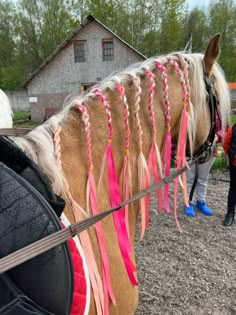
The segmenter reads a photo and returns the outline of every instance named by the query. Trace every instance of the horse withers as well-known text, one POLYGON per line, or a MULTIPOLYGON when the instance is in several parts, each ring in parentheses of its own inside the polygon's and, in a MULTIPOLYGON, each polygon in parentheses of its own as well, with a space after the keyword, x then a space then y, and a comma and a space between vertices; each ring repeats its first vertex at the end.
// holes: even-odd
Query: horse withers
MULTIPOLYGON (((219 33, 210 41, 204 54, 191 54, 173 53, 169 55, 149 59, 142 63, 131 67, 101 82, 86 94, 76 97, 65 109, 25 136, 13 140, 28 156, 34 160, 50 180, 54 192, 64 198, 67 204, 64 214, 70 222, 78 221, 118 204, 149 185, 152 177, 157 180, 170 174, 171 147, 175 145, 177 149, 176 169, 179 169, 187 163, 185 157, 186 150, 192 155, 196 154, 208 137, 211 127, 208 100, 209 96, 205 84, 204 75, 211 79, 214 75, 215 81, 212 87, 219 101, 223 128, 226 124, 230 110, 228 89, 224 76, 217 62, 220 48, 220 38, 219 33)), ((87 261, 92 291, 89 314, 133 315, 138 302, 138 286, 135 262, 134 244, 136 225, 140 215, 141 239, 148 225, 149 198, 146 197, 108 217, 94 227, 81 233, 79 237, 87 261)), ((177 214, 177 194, 179 178, 174 182, 174 207, 169 204, 167 184, 163 190, 157 190, 159 212, 164 208, 168 212, 173 212, 178 228, 181 230, 177 214)), ((182 178, 184 195, 186 199, 186 179, 184 174, 182 178)))

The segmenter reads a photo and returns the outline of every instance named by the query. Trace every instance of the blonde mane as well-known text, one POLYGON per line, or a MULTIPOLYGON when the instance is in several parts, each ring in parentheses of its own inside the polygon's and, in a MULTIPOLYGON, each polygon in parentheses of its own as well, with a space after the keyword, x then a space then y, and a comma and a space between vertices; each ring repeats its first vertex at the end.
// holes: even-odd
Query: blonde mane
MULTIPOLYGON (((24 137, 14 138, 13 141, 31 158, 39 165, 42 170, 50 179, 53 189, 56 193, 65 197, 67 193, 66 192, 63 175, 58 168, 58 164, 55 156, 54 137, 55 132, 59 126, 63 126, 63 124, 66 120, 71 109, 76 108, 77 104, 83 104, 88 106, 96 95, 93 89, 98 88, 102 91, 115 91, 117 81, 127 85, 133 76, 141 78, 145 75, 145 70, 149 68, 152 72, 156 67, 155 63, 157 60, 164 65, 168 62, 168 56, 162 56, 158 58, 151 58, 142 63, 136 64, 131 66, 125 70, 109 77, 95 86, 92 90, 75 98, 58 114, 50 118, 47 122, 36 128, 24 137)), ((179 63, 181 70, 183 59, 187 66, 190 84, 190 91, 191 100, 189 106, 189 114, 188 135, 191 151, 193 151, 195 140, 196 122, 199 115, 206 114, 208 110, 206 106, 206 102, 207 94, 203 77, 203 54, 186 54, 174 53, 169 56, 179 63)), ((230 109, 230 100, 227 85, 222 70, 217 63, 213 68, 213 73, 216 79, 215 85, 220 104, 223 127, 227 125, 230 109)))

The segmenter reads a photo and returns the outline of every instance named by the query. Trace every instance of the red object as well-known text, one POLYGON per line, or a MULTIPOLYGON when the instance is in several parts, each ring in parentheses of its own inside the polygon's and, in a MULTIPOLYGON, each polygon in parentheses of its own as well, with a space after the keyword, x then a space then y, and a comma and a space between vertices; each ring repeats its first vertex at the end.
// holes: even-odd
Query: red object
MULTIPOLYGON (((87 287, 85 275, 82 258, 74 240, 72 238, 68 240, 68 244, 70 251, 73 265, 74 275, 74 289, 72 305, 70 315, 84 315, 86 305, 86 301, 87 287)), ((62 222, 62 226, 65 227, 63 223, 62 222)))
POLYGON ((85 274, 84 272, 82 259, 79 252, 73 239, 68 239, 68 244, 70 249, 74 270, 74 292, 72 305, 70 315, 83 315, 85 310, 86 300, 86 285, 85 274))
MULTIPOLYGON (((226 133, 225 134, 223 141, 223 147, 226 154, 227 155, 228 155, 231 141, 232 135, 232 131, 233 125, 230 125, 226 133)), ((236 159, 235 157, 232 164, 235 166, 236 166, 236 159)))

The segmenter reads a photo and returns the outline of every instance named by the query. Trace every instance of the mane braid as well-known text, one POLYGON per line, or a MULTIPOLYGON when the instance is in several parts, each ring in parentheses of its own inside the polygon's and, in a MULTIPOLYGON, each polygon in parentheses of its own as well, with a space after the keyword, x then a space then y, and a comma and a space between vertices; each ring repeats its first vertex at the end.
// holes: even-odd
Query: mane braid
MULTIPOLYGON (((67 194, 65 184, 58 168, 53 149, 53 139, 54 130, 65 121, 69 112, 72 107, 76 107, 77 103, 89 102, 90 97, 96 96, 94 90, 73 99, 69 105, 58 114, 52 117, 45 123, 35 129, 27 135, 23 137, 11 138, 16 144, 24 150, 26 154, 34 160, 40 166, 42 170, 49 178, 52 184, 53 190, 58 194, 63 196, 67 194), (44 154, 45 148, 47 148, 47 154, 44 154)), ((189 113, 188 136, 189 140, 190 152, 192 153, 195 140, 196 121, 200 112, 206 112, 205 99, 206 101, 206 92, 204 82, 202 78, 203 74, 203 68, 202 64, 203 54, 181 54, 181 59, 176 52, 170 55, 175 60, 185 61, 191 74, 191 84, 190 88, 193 101, 189 103, 190 108, 189 113)), ((163 64, 167 63, 167 56, 160 56, 158 60, 154 57, 147 60, 140 64, 131 66, 124 71, 116 74, 115 76, 111 76, 98 84, 97 87, 104 91, 107 89, 114 91, 116 88, 117 81, 124 83, 130 81, 130 70, 134 71, 137 75, 145 75, 145 70, 147 67, 152 71, 156 66, 156 61, 163 64)), ((228 88, 220 67, 217 63, 213 68, 213 73, 216 78, 215 84, 220 103, 223 129, 227 124, 230 111, 230 98, 228 88)), ((164 88, 164 94, 166 106, 168 106, 168 95, 164 88)), ((190 98, 190 91, 187 96, 190 98)))
MULTIPOLYGON (((134 96, 134 112, 136 120, 138 132, 139 155, 138 158, 137 162, 138 168, 138 181, 139 189, 140 191, 150 186, 150 176, 147 163, 143 153, 143 146, 142 137, 143 133, 142 129, 139 115, 141 95, 142 90, 141 87, 140 82, 140 78, 136 76, 133 76, 133 81, 135 88, 136 92, 134 96)), ((141 233, 140 240, 143 238, 145 233, 145 229, 148 228, 149 212, 149 205, 150 197, 148 196, 140 199, 141 225, 141 233)))
MULTIPOLYGON (((149 78, 149 99, 148 106, 151 124, 152 130, 152 143, 148 159, 148 166, 150 177, 153 173, 153 175, 156 181, 160 180, 163 176, 162 171, 162 164, 160 154, 158 147, 156 143, 156 134, 157 134, 155 121, 155 117, 153 105, 154 99, 155 80, 155 76, 149 69, 147 65, 145 68, 146 73, 149 78)), ((158 211, 161 212, 163 207, 162 198, 162 192, 161 188, 157 190, 158 211)))
MULTIPOLYGON (((130 116, 129 107, 125 93, 124 87, 122 83, 118 81, 116 84, 116 87, 122 101, 124 109, 124 120, 126 132, 125 147, 125 154, 122 167, 120 174, 119 181, 121 191, 123 198, 123 200, 126 200, 130 198, 132 194, 132 176, 130 158, 129 153, 130 137, 129 116, 130 116)), ((129 227, 129 223, 128 225, 129 219, 129 207, 127 204, 124 208, 125 214, 125 224, 128 236, 130 239, 129 227)), ((129 252, 131 251, 131 247, 130 246, 129 252)))
POLYGON ((64 172, 61 161, 61 155, 60 138, 60 134, 62 130, 60 126, 59 125, 55 131, 54 137, 55 149, 55 156, 57 163, 58 168, 60 172, 66 190, 66 194, 63 196, 70 207, 74 216, 75 221, 79 221, 80 217, 80 213, 81 214, 86 218, 88 215, 84 209, 75 201, 71 193, 70 189, 69 184, 64 173, 64 172))
MULTIPOLYGON (((112 288, 110 274, 110 268, 109 261, 105 244, 105 241, 101 222, 100 221, 95 224, 95 228, 99 247, 100 251, 102 264, 103 286, 103 295, 100 291, 99 294, 100 298, 104 295, 104 309, 105 314, 109 314, 109 296, 113 304, 116 304, 114 294, 112 288)), ((88 198, 90 202, 91 208, 93 215, 99 214, 99 210, 98 205, 96 187, 93 172, 93 167, 91 147, 91 137, 89 117, 86 106, 80 104, 76 105, 82 114, 82 118, 84 125, 86 133, 87 150, 88 158, 89 169, 87 186, 88 198)), ((96 282, 92 282, 94 294, 98 288, 96 282)), ((96 270, 95 276, 96 278, 100 277, 96 270)), ((96 306, 99 307, 99 305, 96 306)))
MULTIPOLYGON (((164 147, 162 154, 163 158, 163 163, 165 167, 165 177, 169 176, 170 172, 171 154, 171 143, 170 122, 170 106, 168 88, 168 78, 167 74, 166 69, 163 64, 159 61, 157 60, 155 63, 158 71, 161 73, 161 77, 162 81, 163 91, 165 102, 165 112, 167 131, 164 147)), ((166 212, 170 213, 169 196, 169 186, 167 183, 164 188, 164 200, 166 212)))
MULTIPOLYGON (((175 72, 180 80, 183 92, 183 108, 181 120, 180 125, 180 129, 177 150, 177 161, 176 170, 178 170, 186 165, 186 160, 185 156, 186 152, 186 139, 187 135, 188 117, 188 113, 187 111, 188 107, 186 103, 188 93, 185 80, 184 75, 179 66, 177 62, 178 61, 173 60, 172 57, 168 57, 168 61, 173 67, 175 72)), ((178 226, 180 232, 182 231, 179 224, 177 214, 177 201, 178 185, 180 177, 175 178, 174 193, 174 214, 177 226, 178 226)), ((186 175, 184 174, 182 178, 185 203, 188 207, 189 205, 188 196, 187 192, 187 188, 186 175)))

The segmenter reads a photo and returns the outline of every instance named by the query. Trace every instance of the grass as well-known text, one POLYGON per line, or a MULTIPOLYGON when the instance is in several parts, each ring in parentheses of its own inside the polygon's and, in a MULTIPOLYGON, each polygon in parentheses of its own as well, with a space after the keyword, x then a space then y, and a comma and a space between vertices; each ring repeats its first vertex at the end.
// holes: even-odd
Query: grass
POLYGON ((14 121, 21 120, 28 120, 30 116, 30 111, 17 111, 19 112, 14 112, 14 116, 13 119, 14 121))
POLYGON ((231 117, 231 122, 232 124, 236 123, 236 115, 235 115, 231 117))
POLYGON ((31 121, 30 118, 30 111, 17 111, 19 112, 14 112, 13 122, 13 126, 16 128, 28 128, 32 129, 38 126, 40 124, 31 121))

